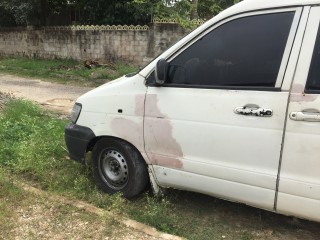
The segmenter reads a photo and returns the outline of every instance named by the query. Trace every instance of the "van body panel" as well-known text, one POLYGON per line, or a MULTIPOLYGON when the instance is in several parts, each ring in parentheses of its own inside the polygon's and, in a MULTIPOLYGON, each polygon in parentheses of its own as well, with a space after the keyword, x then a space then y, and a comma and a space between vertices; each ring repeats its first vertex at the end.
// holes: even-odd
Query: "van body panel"
POLYGON ((312 7, 309 18, 294 79, 292 85, 290 93, 290 98, 284 142, 283 154, 280 175, 279 190, 277 202, 277 211, 287 214, 297 214, 301 217, 320 221, 320 122, 318 121, 301 121, 292 119, 292 113, 320 113, 320 94, 305 93, 305 88, 309 72, 311 60, 313 55, 320 19, 320 7, 312 7))
POLYGON ((300 55, 302 42, 303 38, 304 38, 305 32, 306 27, 309 16, 310 8, 309 6, 305 6, 303 9, 299 23, 299 27, 298 28, 295 36, 295 40, 290 53, 290 57, 288 63, 286 67, 286 73, 285 73, 281 88, 281 91, 290 91, 292 83, 292 79, 294 78, 296 71, 297 63, 300 55))
POLYGON ((242 184, 238 182, 230 181, 223 179, 215 178, 178 170, 164 167, 157 166, 153 166, 156 174, 158 183, 164 187, 171 187, 185 190, 198 192, 209 195, 218 197, 223 199, 227 199, 236 202, 243 202, 249 205, 256 206, 263 209, 269 210, 273 208, 274 195, 274 191, 266 188, 262 188, 246 184, 242 184))
POLYGON ((83 125, 88 127, 93 131, 96 136, 109 136, 123 139, 125 140, 134 146, 142 153, 144 153, 143 124, 144 106, 145 95, 147 88, 144 84, 144 79, 141 75, 137 74, 131 77, 124 77, 99 87, 85 94, 78 99, 77 102, 82 103, 82 111, 77 122, 78 125, 83 125))
POLYGON ((320 208, 319 200, 313 200, 315 199, 305 197, 292 195, 292 193, 288 194, 279 191, 278 196, 278 205, 277 212, 286 215, 299 217, 305 219, 316 221, 320 222, 319 218, 320 208))
MULTIPOLYGON (((245 91, 209 89, 167 88, 149 88, 147 93, 145 111, 145 147, 147 154, 154 165, 174 168, 181 171, 218 179, 225 179, 224 185, 233 185, 238 181, 245 184, 258 186, 256 188, 247 188, 254 191, 253 195, 259 195, 257 191, 261 191, 261 199, 265 193, 264 188, 275 192, 285 116, 288 96, 288 92, 267 92, 245 91), (233 109, 242 105, 253 104, 272 109, 275 114, 271 117, 244 116, 236 114, 233 109), (167 158, 175 160, 169 161, 167 158)), ((219 192, 226 198, 233 198, 236 194, 225 187, 225 193, 219 192)), ((168 186, 177 184, 172 179, 162 176, 162 182, 168 186)), ((273 207, 274 199, 271 199, 268 205, 273 207)), ((267 207, 264 202, 263 208, 267 207)), ((255 205, 260 204, 258 200, 255 205)), ((209 194, 214 195, 215 191, 209 194)))
MULTIPOLYGON (((162 87, 149 87, 146 95, 144 128, 145 150, 152 164, 158 166, 175 169, 174 173, 191 174, 196 179, 209 179, 222 181, 225 187, 217 193, 215 188, 209 187, 205 189, 206 193, 241 202, 242 197, 238 198, 238 192, 244 192, 257 198, 250 201, 256 205, 273 211, 277 184, 278 172, 289 93, 284 91, 280 92, 274 89, 269 91, 259 91, 239 89, 233 90, 190 87, 185 88, 167 85, 162 87), (272 110, 272 116, 268 117, 237 114, 236 109, 244 106, 258 106, 258 107, 272 110), (238 191, 229 191, 237 186, 239 187, 238 191), (270 198, 269 194, 275 194, 270 198)), ((281 83, 285 73, 285 68, 287 64, 300 18, 301 8, 288 8, 242 14, 228 18, 215 25, 171 56, 169 61, 178 57, 190 46, 198 43, 212 31, 233 21, 247 17, 295 12, 285 46, 275 85, 281 83)), ((155 176, 161 179, 160 184, 173 187, 177 184, 181 187, 178 178, 166 178, 167 175, 155 176)), ((187 65, 194 68, 196 64, 187 65)), ((189 188, 189 183, 184 185, 189 188)))

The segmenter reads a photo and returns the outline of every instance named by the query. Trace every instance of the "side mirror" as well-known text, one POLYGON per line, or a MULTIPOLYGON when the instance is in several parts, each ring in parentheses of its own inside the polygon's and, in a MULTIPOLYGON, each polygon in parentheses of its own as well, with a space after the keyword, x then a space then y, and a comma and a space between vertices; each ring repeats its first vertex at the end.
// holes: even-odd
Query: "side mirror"
POLYGON ((165 82, 167 77, 168 69, 168 61, 167 63, 165 59, 161 59, 157 62, 156 66, 155 71, 156 84, 161 85, 163 85, 165 82))

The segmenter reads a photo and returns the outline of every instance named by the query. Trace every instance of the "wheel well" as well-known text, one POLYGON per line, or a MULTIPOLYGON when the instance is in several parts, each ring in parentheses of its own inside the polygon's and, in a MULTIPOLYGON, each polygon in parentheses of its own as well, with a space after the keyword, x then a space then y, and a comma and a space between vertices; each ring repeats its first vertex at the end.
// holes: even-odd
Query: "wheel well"
POLYGON ((100 139, 106 138, 108 137, 96 137, 92 139, 91 139, 87 146, 86 152, 92 151, 95 145, 100 139))
POLYGON ((115 137, 109 136, 98 136, 100 137, 96 137, 92 139, 89 143, 87 147, 86 152, 92 151, 95 145, 99 140, 104 139, 113 139, 123 141, 132 146, 138 153, 144 161, 147 166, 147 164, 145 160, 142 156, 140 152, 134 145, 127 141, 123 139, 115 137))

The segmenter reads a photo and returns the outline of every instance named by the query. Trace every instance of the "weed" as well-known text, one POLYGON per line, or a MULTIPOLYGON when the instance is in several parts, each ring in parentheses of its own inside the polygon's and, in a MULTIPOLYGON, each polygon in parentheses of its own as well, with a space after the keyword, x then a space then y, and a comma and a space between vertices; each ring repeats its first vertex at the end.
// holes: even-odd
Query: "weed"
POLYGON ((105 194, 100 193, 96 188, 91 175, 91 170, 88 166, 80 164, 68 159, 65 151, 64 128, 67 123, 67 120, 60 120, 51 113, 50 114, 38 106, 27 101, 19 100, 12 100, 7 104, 5 109, 0 116, 0 138, 2 139, 0 151, 0 164, 16 174, 37 182, 44 189, 62 194, 75 196, 81 199, 85 199, 95 201, 101 206, 112 205, 112 198, 105 194))
POLYGON ((131 212, 131 216, 138 221, 151 225, 162 231, 174 234, 177 233, 177 217, 174 213, 174 207, 166 197, 158 198, 151 196, 146 195, 144 201, 146 201, 142 210, 143 211, 136 212, 133 208, 133 212, 131 212))
POLYGON ((9 233, 13 226, 11 221, 8 221, 9 218, 13 218, 16 216, 13 212, 13 210, 19 202, 21 202, 24 197, 25 197, 22 190, 13 184, 10 174, 7 170, 0 166, 0 232, 2 236, 4 236, 9 233))
POLYGON ((65 144, 63 140, 63 129, 66 122, 53 118, 49 118, 41 108, 27 101, 15 101, 11 100, 7 106, 3 114, 0 118, 0 138, 3 139, 1 148, 0 149, 0 163, 8 166, 16 172, 23 173, 27 173, 43 180, 43 182, 48 182, 45 180, 53 177, 53 172, 48 172, 48 169, 54 170, 56 166, 62 162, 58 159, 62 159, 64 154, 61 147, 65 144))
POLYGON ((119 213, 123 213, 124 208, 126 201, 122 196, 122 194, 120 193, 116 193, 118 194, 114 194, 111 199, 112 203, 110 205, 109 210, 111 210, 116 213, 121 214, 119 213))

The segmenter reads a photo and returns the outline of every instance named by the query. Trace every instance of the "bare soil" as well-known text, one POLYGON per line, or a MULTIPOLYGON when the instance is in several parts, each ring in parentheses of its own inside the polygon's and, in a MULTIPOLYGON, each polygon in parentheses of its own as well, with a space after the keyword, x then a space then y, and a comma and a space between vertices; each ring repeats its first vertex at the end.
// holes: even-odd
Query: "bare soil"
POLYGON ((0 92, 6 93, 18 98, 24 98, 38 103, 44 106, 49 109, 58 111, 67 114, 69 114, 74 103, 77 98, 81 95, 91 90, 93 88, 83 87, 78 87, 67 85, 58 84, 46 82, 42 81, 38 79, 31 79, 25 78, 9 75, 0 74, 0 92))
MULTIPOLYGON (((95 239, 116 240, 120 239, 129 240, 152 240, 165 239, 160 236, 152 235, 146 233, 138 228, 127 226, 116 216, 88 204, 82 204, 80 201, 72 200, 57 196, 50 196, 46 193, 28 186, 24 186, 23 189, 25 196, 22 201, 12 207, 12 218, 6 220, 10 222, 10 232, 0 233, 0 239, 32 240, 37 239, 51 239, 55 240, 66 239, 95 239)), ((174 240, 174 237, 169 239, 174 240)))

